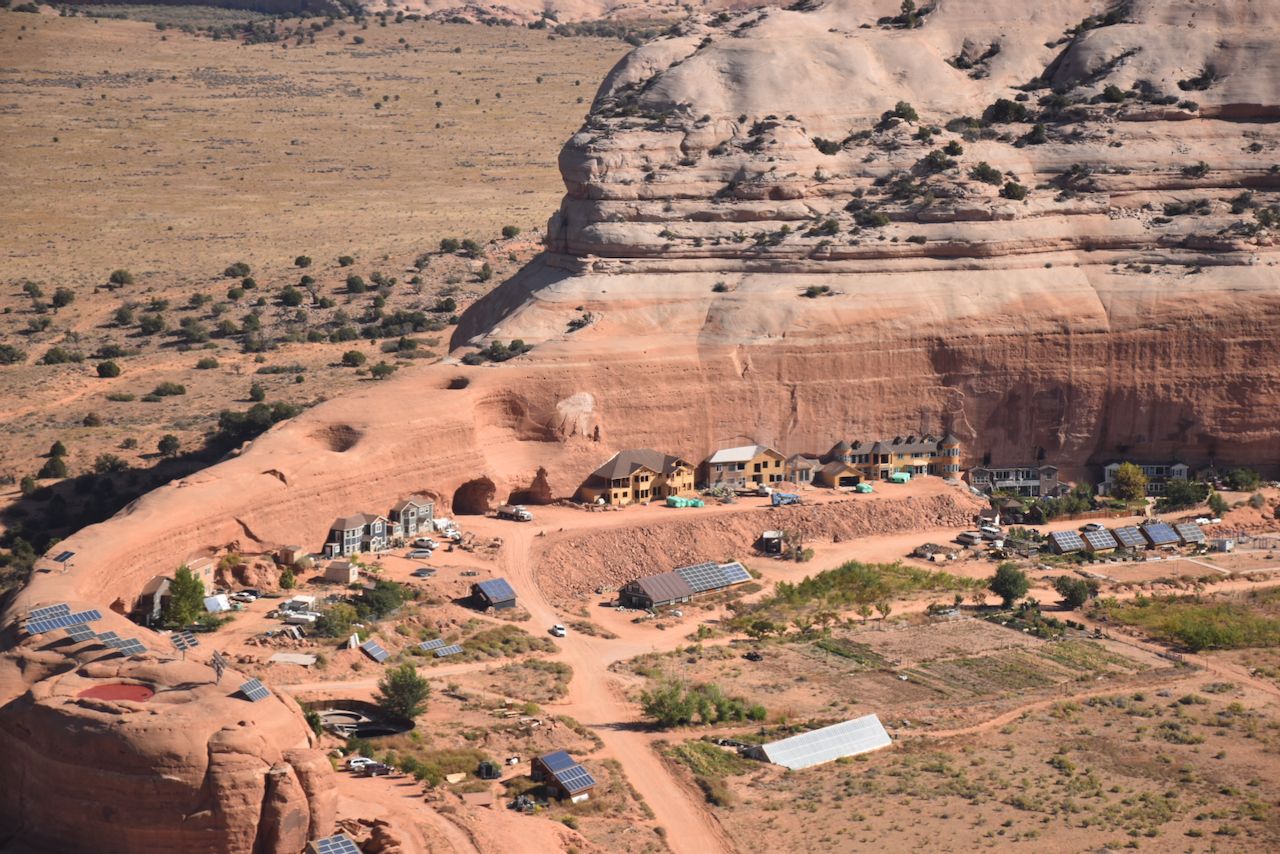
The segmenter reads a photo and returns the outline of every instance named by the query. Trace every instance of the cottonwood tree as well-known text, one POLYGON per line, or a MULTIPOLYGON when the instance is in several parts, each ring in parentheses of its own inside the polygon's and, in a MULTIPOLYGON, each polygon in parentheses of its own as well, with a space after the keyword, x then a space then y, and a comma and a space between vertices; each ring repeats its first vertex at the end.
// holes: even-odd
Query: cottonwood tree
POLYGON ((1112 491, 1116 498, 1126 501, 1136 501, 1146 497, 1147 477, 1139 466, 1130 462, 1124 462, 1119 466, 1113 479, 1113 486, 1112 491))
POLYGON ((425 710, 427 698, 430 692, 430 686, 428 680, 418 675, 414 666, 407 662, 388 672, 378 684, 379 693, 376 698, 378 705, 389 712, 412 719, 425 710))
POLYGON ((1000 564, 988 585, 988 589, 1001 597, 1004 607, 1010 607, 1016 600, 1025 596, 1029 588, 1029 581, 1025 573, 1012 562, 1007 561, 1000 564))

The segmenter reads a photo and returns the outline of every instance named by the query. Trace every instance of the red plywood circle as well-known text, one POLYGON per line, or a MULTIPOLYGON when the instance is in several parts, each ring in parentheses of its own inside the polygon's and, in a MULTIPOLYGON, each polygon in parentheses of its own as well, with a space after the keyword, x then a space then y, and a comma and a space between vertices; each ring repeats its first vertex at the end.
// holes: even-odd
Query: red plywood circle
POLYGON ((127 700, 141 702, 149 700, 155 693, 153 689, 144 685, 118 683, 96 686, 82 691, 77 696, 81 698, 89 698, 105 700, 127 700))

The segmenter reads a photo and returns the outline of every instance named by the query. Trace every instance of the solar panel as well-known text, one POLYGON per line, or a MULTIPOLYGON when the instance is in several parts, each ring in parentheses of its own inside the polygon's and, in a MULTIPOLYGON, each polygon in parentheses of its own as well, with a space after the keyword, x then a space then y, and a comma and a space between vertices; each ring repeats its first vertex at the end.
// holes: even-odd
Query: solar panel
POLYGON ((67 562, 70 558, 74 556, 76 552, 70 551, 63 551, 51 559, 55 562, 62 563, 67 562))
POLYGON ((515 591, 504 578, 496 578, 477 583, 478 590, 491 602, 497 602, 511 600, 516 598, 515 591))
POLYGON ((111 633, 111 637, 100 636, 100 638, 109 648, 118 649, 124 646, 132 639, 130 638, 123 638, 111 633))
POLYGON ((596 785, 596 781, 590 773, 580 765, 575 764, 571 768, 555 773, 554 777, 561 785, 571 795, 584 791, 596 785))
POLYGON ((127 656, 139 655, 146 652, 146 646, 136 639, 130 638, 124 641, 121 645, 117 647, 118 651, 127 656))
POLYGON ((82 642, 87 641, 96 637, 94 631, 86 625, 83 624, 70 627, 66 630, 68 635, 74 640, 78 642, 82 642))
POLYGON ((435 650, 435 657, 440 658, 450 656, 463 652, 463 647, 459 645, 450 645, 435 650))
POLYGON ((1174 529, 1180 538, 1185 543, 1195 543, 1204 542, 1206 538, 1204 533, 1198 524, 1191 522, 1185 522, 1174 525, 1174 529))
POLYGON ((546 769, 553 774, 565 770, 578 764, 566 751, 560 750, 539 757, 539 760, 546 769))
POLYGON ((1161 522, 1155 522, 1142 527, 1143 534, 1152 545, 1157 546, 1175 544, 1179 542, 1178 534, 1168 524, 1161 522))
POLYGON ((739 562, 735 561, 721 565, 721 569, 724 574, 724 581, 726 586, 748 581, 752 578, 748 570, 739 562))
POLYGON ((686 582, 695 593, 699 593, 725 586, 723 582, 724 574, 719 564, 711 561, 693 565, 675 569, 674 572, 686 581, 686 582))
POLYGON ((226 660, 220 652, 215 649, 211 661, 211 666, 215 671, 217 679, 220 682, 226 668, 226 660))
POLYGON ((1130 549, 1142 549, 1146 548, 1147 543, 1140 530, 1135 526, 1128 526, 1114 529, 1113 534, 1121 546, 1130 549))
POLYGON ((251 679, 241 685, 239 689, 242 694, 252 702, 257 702, 270 696, 268 689, 257 679, 251 679))
POLYGON ((38 608, 30 612, 27 617, 28 621, 35 621, 68 614, 70 613, 70 606, 63 603, 38 608))
POLYGON ((1058 551, 1063 553, 1081 550, 1084 548, 1084 542, 1080 535, 1074 531, 1062 531, 1050 533, 1050 538, 1055 547, 1058 551))
POLYGON ((189 649, 199 645, 199 640, 191 631, 187 630, 175 632, 169 637, 173 644, 177 649, 184 652, 189 649))
POLYGON ((763 745, 762 749, 768 761, 795 770, 878 749, 890 745, 892 741, 875 714, 844 722, 763 745))
POLYGON ((1085 542, 1091 550, 1097 551, 1114 549, 1118 546, 1118 542, 1110 531, 1104 530, 1085 531, 1083 538, 1085 542))
POLYGON ((59 615, 37 620, 29 621, 26 625, 26 631, 30 634, 39 634, 53 630, 95 621, 102 618, 101 612, 95 609, 76 613, 59 615))
POLYGON ((419 643, 419 647, 425 651, 429 651, 441 648, 446 645, 445 639, 439 638, 419 643))
POLYGON ((96 634, 97 639, 109 646, 121 639, 113 630, 96 634))
POLYGON ((345 833, 316 840, 312 844, 318 854, 360 854, 360 850, 353 841, 345 833))
POLYGON ((385 661, 389 658, 389 653, 374 640, 369 640, 360 645, 360 649, 369 657, 376 662, 381 663, 385 661))

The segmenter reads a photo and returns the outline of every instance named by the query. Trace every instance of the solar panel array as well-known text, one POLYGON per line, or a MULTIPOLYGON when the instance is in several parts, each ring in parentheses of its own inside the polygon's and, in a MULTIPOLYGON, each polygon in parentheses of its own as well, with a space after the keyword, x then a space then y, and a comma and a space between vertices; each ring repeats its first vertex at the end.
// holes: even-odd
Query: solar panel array
POLYGON ((174 646, 179 650, 184 652, 187 650, 199 645, 199 640, 191 631, 187 630, 175 632, 171 635, 171 640, 174 646))
POLYGON ((337 834, 337 835, 316 840, 312 844, 317 854, 360 854, 360 850, 352 839, 345 834, 337 834))
POLYGON ((60 603, 35 609, 28 614, 27 621, 36 621, 62 615, 70 614, 70 606, 64 603, 60 603))
POLYGON ((66 630, 68 635, 77 642, 82 642, 87 641, 96 637, 95 633, 88 625, 80 624, 81 625, 71 626, 66 630))
POLYGON ((1184 543, 1201 543, 1205 541, 1206 537, 1204 533, 1198 524, 1191 522, 1185 522, 1174 525, 1175 531, 1184 543))
POLYGON ((95 609, 76 613, 58 615, 36 620, 29 621, 26 625, 26 631, 30 634, 39 634, 57 629, 67 628, 73 625, 78 625, 102 619, 101 612, 95 609))
POLYGON ((476 583, 478 588, 484 596, 492 602, 505 601, 515 599, 516 595, 514 590, 504 578, 496 578, 476 583))
POLYGON ((555 751, 540 757, 539 761, 560 785, 571 795, 584 791, 596 785, 594 777, 565 751, 555 751))
POLYGON ((736 562, 721 564, 714 562, 706 562, 679 568, 673 571, 684 580, 696 594, 724 588, 751 579, 750 575, 740 563, 736 562))
POLYGON ((1142 549, 1146 548, 1147 543, 1140 530, 1135 526, 1128 526, 1114 529, 1112 533, 1120 544, 1120 545, 1128 549, 1142 549))
POLYGON ((1084 532, 1082 538, 1091 550, 1097 551, 1108 550, 1117 548, 1118 544, 1116 539, 1110 531, 1104 529, 1084 532))
POLYGON ((1179 537, 1172 527, 1165 523, 1161 522, 1156 522, 1143 526, 1142 531, 1151 544, 1157 546, 1175 544, 1179 543, 1179 537))
POLYGON ((419 643, 419 646, 422 650, 427 651, 438 649, 446 645, 445 639, 439 638, 419 643))
POLYGON ((1050 534, 1050 540, 1056 550, 1060 553, 1065 553, 1082 550, 1085 544, 1079 533, 1075 531, 1059 531, 1050 534))
POLYGON ((435 650, 435 657, 440 658, 450 656, 463 652, 463 647, 455 644, 455 645, 444 646, 435 650))
POLYGON ((252 702, 257 702, 270 696, 268 689, 257 679, 251 679, 241 685, 239 689, 242 694, 252 702))
POLYGON ((762 750, 769 762, 795 770, 867 752, 890 745, 892 741, 875 714, 794 736, 762 746, 762 750))
POLYGON ((371 639, 360 645, 360 649, 369 657, 376 662, 381 663, 386 661, 389 657, 389 653, 375 641, 371 639))
POLYGON ((120 644, 114 647, 117 651, 126 656, 138 655, 146 652, 146 646, 136 639, 128 638, 120 642, 120 644))
POLYGON ((97 634, 98 640, 108 645, 109 646, 121 638, 113 631, 105 631, 97 634))

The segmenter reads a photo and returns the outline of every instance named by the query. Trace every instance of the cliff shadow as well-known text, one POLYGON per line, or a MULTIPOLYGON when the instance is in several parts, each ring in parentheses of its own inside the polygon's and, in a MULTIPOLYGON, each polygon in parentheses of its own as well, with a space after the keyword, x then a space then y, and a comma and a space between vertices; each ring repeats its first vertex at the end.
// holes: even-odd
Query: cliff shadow
POLYGON ((475 339, 486 335, 531 299, 536 292, 572 276, 571 272, 551 267, 548 263, 548 253, 540 254, 519 271, 465 310, 461 316, 449 343, 450 351, 471 344, 475 339))

